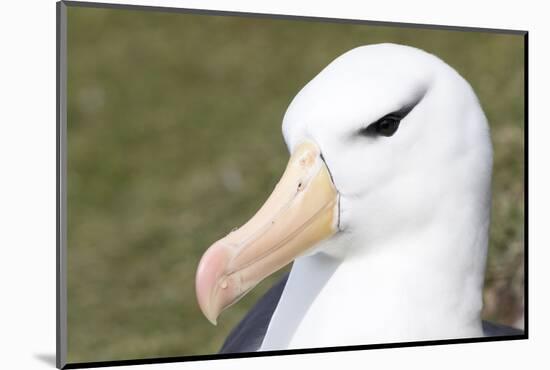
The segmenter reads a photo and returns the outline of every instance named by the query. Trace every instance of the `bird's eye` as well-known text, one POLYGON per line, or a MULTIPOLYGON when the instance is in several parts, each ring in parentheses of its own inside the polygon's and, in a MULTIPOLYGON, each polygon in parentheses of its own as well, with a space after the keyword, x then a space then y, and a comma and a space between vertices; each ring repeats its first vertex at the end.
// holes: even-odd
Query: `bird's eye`
POLYGON ((391 113, 381 118, 360 131, 360 134, 368 136, 384 136, 388 137, 394 135, 398 128, 402 117, 394 113, 391 113))
POLYGON ((375 122, 375 131, 380 135, 388 137, 393 135, 397 130, 399 126, 400 120, 398 117, 392 115, 388 115, 375 122))

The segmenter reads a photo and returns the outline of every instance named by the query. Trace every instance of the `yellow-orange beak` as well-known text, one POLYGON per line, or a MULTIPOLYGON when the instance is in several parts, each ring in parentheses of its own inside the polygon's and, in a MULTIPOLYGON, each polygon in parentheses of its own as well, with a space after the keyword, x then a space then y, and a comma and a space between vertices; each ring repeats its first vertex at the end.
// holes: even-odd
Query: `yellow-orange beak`
POLYGON ((308 141, 298 146, 292 155, 282 177, 271 195, 257 213, 244 225, 213 244, 202 257, 198 267, 196 278, 196 293, 200 308, 209 321, 215 324, 220 313, 243 296, 262 280, 283 267, 307 251, 320 241, 336 233, 338 220, 338 194, 317 144, 308 141))

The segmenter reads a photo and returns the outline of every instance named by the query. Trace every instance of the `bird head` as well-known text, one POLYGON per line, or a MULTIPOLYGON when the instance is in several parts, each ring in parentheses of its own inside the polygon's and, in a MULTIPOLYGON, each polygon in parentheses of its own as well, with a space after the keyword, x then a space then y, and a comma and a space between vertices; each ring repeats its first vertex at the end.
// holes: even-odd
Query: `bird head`
POLYGON ((391 44, 379 44, 356 48, 338 57, 303 88, 292 101, 283 119, 283 134, 291 156, 283 176, 266 202, 246 224, 214 243, 202 257, 197 271, 196 290, 199 305, 207 318, 214 323, 221 312, 242 297, 263 279, 301 256, 318 253, 326 253, 340 259, 367 252, 383 244, 384 239, 406 236, 409 231, 435 223, 443 216, 459 223, 468 222, 469 204, 489 213, 492 154, 488 125, 477 98, 470 86, 455 70, 433 55, 411 47, 391 44))

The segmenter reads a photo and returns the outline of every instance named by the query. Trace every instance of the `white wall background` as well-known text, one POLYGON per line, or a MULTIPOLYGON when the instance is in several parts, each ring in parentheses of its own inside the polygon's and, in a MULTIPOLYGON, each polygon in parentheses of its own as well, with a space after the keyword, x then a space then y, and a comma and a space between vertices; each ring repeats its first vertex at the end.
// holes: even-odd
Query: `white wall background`
MULTIPOLYGON (((0 230, 1 368, 53 368, 55 349, 55 44, 55 0, 11 0, 2 3, 0 42, 0 230)), ((160 1, 128 1, 109 2, 269 13, 497 28, 525 29, 530 31, 529 142, 530 171, 529 184, 529 225, 530 339, 526 341, 502 342, 291 356, 139 366, 135 369, 244 369, 318 366, 322 368, 336 368, 345 364, 345 368, 393 368, 456 369, 466 367, 500 369, 548 367, 547 351, 550 341, 550 288, 549 284, 550 240, 546 232, 549 222, 545 211, 549 206, 550 175, 548 169, 550 123, 548 119, 550 48, 548 12, 544 1, 475 1, 465 0, 449 2, 432 0, 355 2, 347 1, 327 2, 279 0, 261 1, 246 0, 160 1)))

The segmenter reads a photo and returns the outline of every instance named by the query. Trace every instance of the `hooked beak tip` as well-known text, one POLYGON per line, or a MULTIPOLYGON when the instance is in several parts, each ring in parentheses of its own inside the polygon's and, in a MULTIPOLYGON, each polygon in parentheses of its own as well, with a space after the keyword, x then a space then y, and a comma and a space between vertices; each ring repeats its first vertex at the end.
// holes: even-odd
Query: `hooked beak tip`
POLYGON ((198 304, 200 309, 204 315, 213 325, 217 325, 217 319, 224 304, 217 295, 219 279, 223 276, 228 259, 228 251, 215 243, 207 251, 200 260, 196 275, 195 283, 195 287, 198 304))

